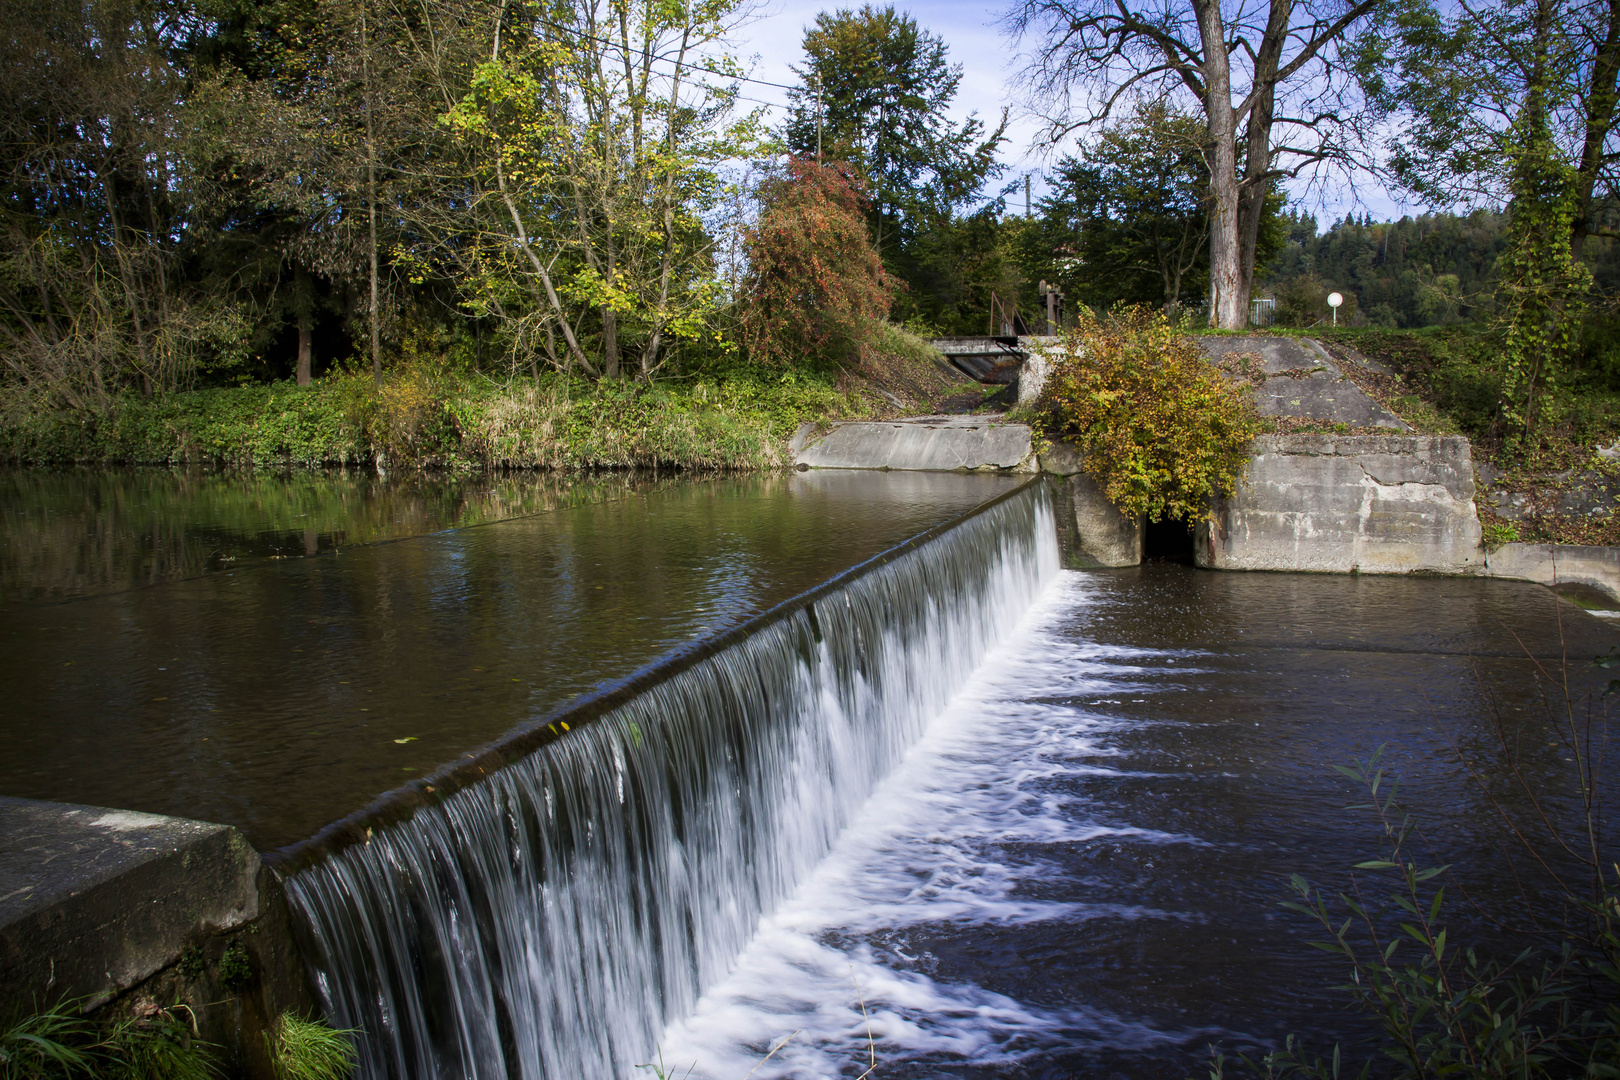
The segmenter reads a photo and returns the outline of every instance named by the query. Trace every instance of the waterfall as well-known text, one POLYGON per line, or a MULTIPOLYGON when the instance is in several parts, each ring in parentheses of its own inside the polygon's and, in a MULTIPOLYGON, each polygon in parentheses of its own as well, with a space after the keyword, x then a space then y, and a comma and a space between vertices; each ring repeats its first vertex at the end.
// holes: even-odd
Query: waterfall
POLYGON ((781 605, 684 660, 640 673, 603 707, 574 706, 540 727, 568 730, 437 798, 417 798, 409 814, 347 831, 344 846, 327 845, 284 879, 289 899, 303 922, 306 960, 333 1024, 358 1030, 362 1077, 602 1080, 630 1076, 656 1053, 657 1035, 732 967, 764 915, 808 876, 843 827, 975 668, 982 654, 1019 620, 1059 562, 1045 485, 1034 483, 781 605))

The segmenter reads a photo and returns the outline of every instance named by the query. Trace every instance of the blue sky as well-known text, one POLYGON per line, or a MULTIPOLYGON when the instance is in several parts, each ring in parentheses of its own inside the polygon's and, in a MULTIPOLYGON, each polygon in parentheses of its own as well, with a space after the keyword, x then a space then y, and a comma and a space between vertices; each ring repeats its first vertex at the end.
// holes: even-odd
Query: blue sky
MULTIPOLYGON (((997 25, 1000 8, 978 0, 941 0, 927 4, 895 3, 926 29, 940 36, 948 45, 952 62, 962 64, 963 75, 957 111, 960 118, 973 111, 992 123, 1005 104, 1012 107, 1014 118, 1003 154, 1009 181, 1028 172, 1036 175, 1036 197, 1040 197, 1039 175, 1053 155, 1034 146, 1040 125, 1020 113, 1028 111, 1012 85, 1019 66, 1012 47, 997 25)), ((789 67, 802 61, 801 44, 804 32, 820 11, 841 6, 858 7, 860 0, 829 4, 812 0, 765 0, 734 36, 736 54, 754 78, 787 85, 797 81, 789 67)), ((1294 204, 1316 213, 1323 227, 1349 213, 1369 212, 1378 220, 1422 212, 1422 206, 1404 205, 1372 177, 1363 174, 1348 183, 1338 176, 1308 188, 1298 183, 1289 193, 1294 204)), ((751 83, 742 90, 747 97, 780 106, 786 101, 786 91, 751 83)), ((786 114, 779 106, 770 113, 773 121, 786 114)), ((1022 196, 1013 201, 1021 213, 1022 196)))

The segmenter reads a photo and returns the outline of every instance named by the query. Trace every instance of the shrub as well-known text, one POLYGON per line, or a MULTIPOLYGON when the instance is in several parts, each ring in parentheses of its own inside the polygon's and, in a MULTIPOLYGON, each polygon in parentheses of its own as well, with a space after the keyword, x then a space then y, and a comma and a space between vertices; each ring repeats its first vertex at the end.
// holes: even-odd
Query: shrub
POLYGON ((740 326, 751 359, 762 364, 793 364, 807 361, 847 365, 865 360, 863 352, 889 308, 895 285, 872 244, 862 212, 866 200, 861 179, 843 163, 820 164, 794 156, 759 183, 758 196, 762 208, 758 222, 744 232, 748 268, 740 326))
POLYGON ((1038 408, 1048 431, 1075 442, 1083 452, 1086 469, 1110 501, 1126 515, 1191 520, 1205 513, 1210 496, 1230 493, 1248 460, 1250 443, 1260 429, 1258 414, 1244 387, 1227 381, 1206 359, 1193 339, 1160 312, 1145 307, 1120 307, 1104 318, 1081 309, 1074 327, 1044 352, 1050 368, 1038 408))

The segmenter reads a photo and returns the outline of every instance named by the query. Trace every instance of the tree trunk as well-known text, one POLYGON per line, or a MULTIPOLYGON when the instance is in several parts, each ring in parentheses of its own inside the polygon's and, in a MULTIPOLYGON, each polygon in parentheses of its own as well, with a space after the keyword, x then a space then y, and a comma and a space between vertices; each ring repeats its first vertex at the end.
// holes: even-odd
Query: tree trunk
POLYGON ((1247 289, 1243 281, 1239 223, 1239 192, 1236 157, 1236 116, 1231 101, 1230 69, 1219 0, 1194 0, 1194 9, 1199 25, 1205 61, 1203 69, 1212 206, 1210 227, 1211 325, 1223 329, 1243 329, 1247 324, 1247 289))
POLYGON ((310 318, 306 315, 300 318, 298 324, 298 344, 296 382, 298 386, 309 386, 311 381, 312 359, 312 330, 310 318))
POLYGON ((379 263, 376 210, 376 179, 374 133, 371 96, 369 38, 364 2, 360 6, 360 25, 362 40, 363 87, 366 148, 367 194, 369 254, 369 325, 370 347, 374 385, 380 389, 382 384, 381 374, 379 316, 379 263))
POLYGON ((1609 0, 1609 11, 1605 36, 1597 44, 1593 65, 1592 81, 1586 92, 1586 122, 1581 156, 1576 179, 1576 211, 1570 243, 1571 254, 1577 261, 1581 259, 1586 237, 1593 232, 1594 192, 1597 176, 1602 166, 1607 137, 1614 125, 1620 79, 1620 0, 1609 0))
POLYGON ((1253 99, 1246 123, 1244 177, 1239 197, 1240 295, 1238 300, 1247 325, 1256 266, 1258 235, 1271 185, 1272 154, 1270 144, 1275 112, 1275 88, 1283 46, 1286 41, 1294 0, 1271 0, 1268 24, 1255 58, 1253 99))
POLYGON ((605 379, 614 380, 618 378, 620 373, 620 361, 617 337, 616 315, 612 307, 604 305, 601 309, 603 354, 603 375, 605 379))

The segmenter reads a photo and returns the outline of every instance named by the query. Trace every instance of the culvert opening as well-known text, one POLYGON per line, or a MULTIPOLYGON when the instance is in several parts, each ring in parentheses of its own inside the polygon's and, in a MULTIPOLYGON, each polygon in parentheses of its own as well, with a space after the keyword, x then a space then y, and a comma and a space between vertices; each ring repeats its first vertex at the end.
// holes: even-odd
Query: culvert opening
POLYGON ((1144 561, 1151 560, 1180 563, 1190 565, 1194 563, 1194 531, 1191 523, 1178 519, 1166 519, 1147 523, 1144 535, 1143 554, 1144 561))

